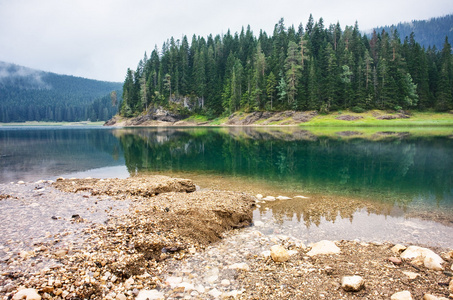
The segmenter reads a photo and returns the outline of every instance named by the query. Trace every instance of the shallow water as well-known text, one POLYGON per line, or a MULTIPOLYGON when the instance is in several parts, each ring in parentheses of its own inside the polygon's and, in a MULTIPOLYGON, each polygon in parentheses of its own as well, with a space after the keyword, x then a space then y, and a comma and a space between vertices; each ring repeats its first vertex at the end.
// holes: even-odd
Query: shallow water
MULTIPOLYGON (((370 135, 341 131, 332 135, 315 134, 301 129, 255 128, 148 128, 126 129, 80 128, 0 128, 0 182, 24 180, 53 179, 60 177, 114 177, 121 178, 149 173, 191 178, 202 188, 226 189, 273 196, 288 196, 293 200, 262 203, 254 213, 254 218, 263 233, 292 235, 305 242, 311 242, 323 239, 356 239, 368 241, 388 241, 452 247, 453 197, 453 142, 451 129, 440 130, 431 135, 424 132, 422 136, 410 131, 378 131, 370 135), (294 200, 296 195, 309 196, 309 200, 294 200)), ((27 207, 20 208, 27 212, 27 207)))

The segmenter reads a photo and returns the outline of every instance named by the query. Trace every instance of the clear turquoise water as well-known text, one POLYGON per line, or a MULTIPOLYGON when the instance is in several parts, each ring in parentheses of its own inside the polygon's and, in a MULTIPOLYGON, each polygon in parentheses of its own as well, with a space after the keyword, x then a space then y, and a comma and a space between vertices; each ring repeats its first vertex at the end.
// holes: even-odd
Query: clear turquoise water
POLYGON ((204 180, 215 179, 221 188, 257 186, 252 191, 262 188, 268 193, 309 196, 315 203, 303 203, 299 200, 263 204, 254 212, 254 218, 265 223, 269 232, 296 235, 309 240, 334 237, 384 240, 409 241, 425 244, 435 240, 438 245, 452 246, 453 234, 453 130, 448 134, 419 135, 410 131, 401 133, 383 132, 365 138, 366 134, 350 137, 345 132, 332 135, 316 135, 301 129, 280 131, 274 128, 148 128, 116 129, 108 128, 26 127, 10 128, 0 127, 0 183, 21 180, 30 181, 60 177, 125 177, 143 173, 176 174, 189 174, 204 180))

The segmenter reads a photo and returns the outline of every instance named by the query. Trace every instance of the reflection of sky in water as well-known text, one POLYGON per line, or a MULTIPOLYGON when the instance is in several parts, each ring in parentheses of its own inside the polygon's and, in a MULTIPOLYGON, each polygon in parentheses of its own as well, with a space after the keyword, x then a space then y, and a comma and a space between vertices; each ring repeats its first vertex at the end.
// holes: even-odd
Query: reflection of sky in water
POLYGON ((125 165, 121 165, 123 166, 108 167, 92 169, 90 170, 58 175, 64 178, 84 178, 88 177, 95 178, 119 178, 121 179, 128 178, 130 174, 129 173, 125 165))
POLYGON ((386 241, 396 243, 418 244, 451 248, 453 247, 453 228, 431 221, 425 221, 417 219, 410 219, 403 216, 380 215, 368 212, 364 209, 360 209, 355 212, 351 218, 342 218, 339 214, 334 221, 328 221, 325 217, 321 217, 318 226, 312 223, 308 226, 302 222, 299 222, 295 216, 292 218, 287 218, 280 224, 276 223, 271 209, 264 214, 255 209, 254 215, 254 221, 261 221, 265 224, 256 228, 265 234, 281 234, 295 237, 307 243, 316 242, 324 239, 329 240, 354 240, 384 242, 386 241))
POLYGON ((70 128, 59 126, 61 127, 12 127, 0 128, 0 183, 22 180, 27 181, 35 181, 41 179, 49 179, 62 174, 81 172, 109 166, 124 166, 124 156, 121 151, 121 147, 117 138, 113 136, 111 130, 107 130, 100 127, 96 128, 75 127, 70 128))

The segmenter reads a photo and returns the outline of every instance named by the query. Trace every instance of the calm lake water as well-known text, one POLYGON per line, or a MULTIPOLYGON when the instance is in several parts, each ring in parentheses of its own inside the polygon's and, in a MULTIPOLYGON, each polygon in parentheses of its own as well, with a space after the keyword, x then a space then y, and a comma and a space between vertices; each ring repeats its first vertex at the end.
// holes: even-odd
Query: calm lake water
POLYGON ((228 189, 275 196, 289 196, 291 200, 262 203, 254 214, 255 221, 264 233, 293 235, 308 242, 323 239, 354 239, 384 241, 407 242, 453 247, 453 129, 443 128, 419 130, 401 129, 394 131, 388 129, 344 130, 339 128, 308 131, 298 128, 174 128, 148 128, 118 129, 94 127, 0 127, 0 183, 6 183, 20 180, 31 181, 60 177, 126 177, 144 173, 163 174, 192 178, 202 188, 228 189), (301 195, 308 198, 294 198, 301 195))

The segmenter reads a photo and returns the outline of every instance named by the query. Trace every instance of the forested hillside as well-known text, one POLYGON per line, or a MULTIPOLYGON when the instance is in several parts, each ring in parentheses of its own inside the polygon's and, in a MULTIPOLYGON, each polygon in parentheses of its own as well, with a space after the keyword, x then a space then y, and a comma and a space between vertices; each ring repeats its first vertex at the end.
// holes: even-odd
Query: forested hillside
POLYGON ((154 49, 149 57, 146 53, 135 71, 128 69, 123 87, 123 100, 120 112, 121 116, 133 116, 152 107, 162 106, 183 111, 188 109, 214 117, 238 111, 275 110, 316 110, 323 112, 345 109, 360 111, 371 109, 434 109, 440 111, 452 109, 453 68, 451 46, 444 36, 441 52, 431 48, 423 49, 413 35, 407 38, 398 36, 397 31, 374 32, 370 38, 360 33, 358 24, 342 29, 339 23, 325 26, 322 18, 315 22, 311 15, 306 25, 286 27, 282 18, 275 26, 272 36, 261 30, 256 36, 248 26, 239 33, 202 37, 193 36, 190 44, 186 35, 180 40, 172 37, 163 44, 162 49, 154 49))
POLYGON ((442 50, 446 35, 451 42, 453 38, 453 15, 447 15, 442 17, 434 18, 427 20, 420 20, 409 22, 399 23, 396 25, 380 27, 375 29, 378 33, 383 31, 390 32, 395 29, 396 29, 399 34, 402 38, 410 36, 413 31, 416 41, 423 47, 427 48, 430 46, 442 50))
POLYGON ((39 71, 12 64, 0 62, 0 122, 45 121, 58 121, 106 120, 116 113, 121 93, 121 83, 105 82, 70 76, 39 71))

